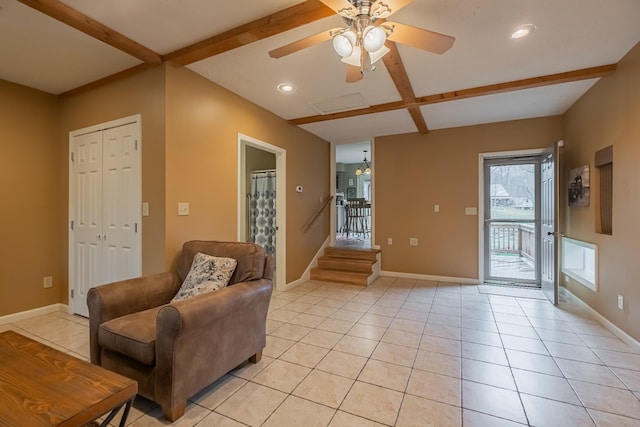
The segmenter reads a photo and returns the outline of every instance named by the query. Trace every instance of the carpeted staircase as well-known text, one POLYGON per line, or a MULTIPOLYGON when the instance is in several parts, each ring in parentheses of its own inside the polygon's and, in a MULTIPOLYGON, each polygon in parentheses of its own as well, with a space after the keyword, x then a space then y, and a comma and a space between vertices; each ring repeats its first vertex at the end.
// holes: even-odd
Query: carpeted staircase
POLYGON ((367 286, 369 283, 369 279, 373 272, 373 267, 377 260, 377 256, 380 251, 379 249, 360 249, 348 248, 326 247, 323 255, 318 260, 318 266, 311 269, 311 280, 367 286))

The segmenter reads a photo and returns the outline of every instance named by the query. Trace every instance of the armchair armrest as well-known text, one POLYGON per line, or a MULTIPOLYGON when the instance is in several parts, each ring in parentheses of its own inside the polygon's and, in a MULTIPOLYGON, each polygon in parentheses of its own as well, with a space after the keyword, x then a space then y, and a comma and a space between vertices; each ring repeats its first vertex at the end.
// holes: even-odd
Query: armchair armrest
MULTIPOLYGON (((184 388, 179 392, 188 397, 263 349, 266 344, 266 319, 272 291, 272 282, 267 279, 260 279, 230 285, 220 290, 166 305, 159 311, 156 321, 156 360, 157 378, 165 378, 180 382, 184 388)), ((168 406, 173 406, 177 399, 182 400, 174 393, 182 387, 171 386, 168 382, 156 383, 156 393, 159 403, 171 402, 168 406)))
MULTIPOLYGON (((199 330, 218 326, 221 322, 240 310, 257 309, 256 305, 264 301, 269 302, 272 291, 272 282, 264 279, 237 283, 214 292, 210 292, 170 304, 159 312, 157 323, 157 331, 170 332, 171 336, 190 334, 199 330)), ((158 332, 158 339, 170 336, 166 334, 158 332)))
POLYGON ((98 331, 101 324, 109 320, 132 313, 142 311, 168 303, 176 293, 180 285, 179 277, 174 273, 167 272, 121 281, 99 286, 90 289, 87 294, 87 302, 89 311, 90 345, 91 363, 100 364, 100 349, 98 343, 98 331))

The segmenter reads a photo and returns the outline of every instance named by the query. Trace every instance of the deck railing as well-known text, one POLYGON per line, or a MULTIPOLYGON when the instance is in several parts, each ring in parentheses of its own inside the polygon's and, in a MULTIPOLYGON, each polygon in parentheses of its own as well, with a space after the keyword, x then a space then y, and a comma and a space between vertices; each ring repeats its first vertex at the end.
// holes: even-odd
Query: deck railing
POLYGON ((531 260, 535 259, 536 241, 535 227, 531 224, 513 223, 501 223, 495 222, 491 224, 489 236, 490 251, 503 254, 517 254, 531 260))

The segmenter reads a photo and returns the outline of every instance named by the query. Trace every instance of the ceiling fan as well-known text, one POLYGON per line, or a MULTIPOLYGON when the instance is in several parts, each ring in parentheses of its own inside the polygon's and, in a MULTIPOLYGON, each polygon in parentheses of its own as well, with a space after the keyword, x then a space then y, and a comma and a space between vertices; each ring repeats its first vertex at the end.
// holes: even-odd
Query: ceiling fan
POLYGON ((347 65, 347 82, 355 82, 362 79, 365 69, 370 70, 375 69, 374 63, 390 51, 385 45, 387 40, 411 46, 434 53, 441 54, 450 49, 455 41, 454 37, 408 25, 386 21, 388 16, 412 2, 414 0, 319 0, 342 17, 347 27, 342 28, 336 28, 307 37, 268 52, 272 58, 280 58, 319 43, 333 39, 333 47, 347 65))

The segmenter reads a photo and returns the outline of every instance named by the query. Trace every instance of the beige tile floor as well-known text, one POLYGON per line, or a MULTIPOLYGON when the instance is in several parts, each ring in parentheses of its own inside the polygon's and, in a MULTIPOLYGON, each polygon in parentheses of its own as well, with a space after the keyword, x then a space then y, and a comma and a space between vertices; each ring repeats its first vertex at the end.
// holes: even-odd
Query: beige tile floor
MULTIPOLYGON (((640 426, 640 352, 627 346, 578 306, 565 299, 557 308, 542 300, 481 294, 478 287, 383 277, 366 288, 317 282, 309 282, 289 291, 274 294, 267 326, 267 345, 261 362, 239 367, 191 399, 184 417, 175 426, 320 426, 343 427, 374 426, 606 426, 640 426)), ((84 359, 88 357, 88 320, 58 312, 0 326, 0 330, 13 329, 84 359)), ((165 426, 158 406, 139 397, 129 418, 129 426, 165 426)))

